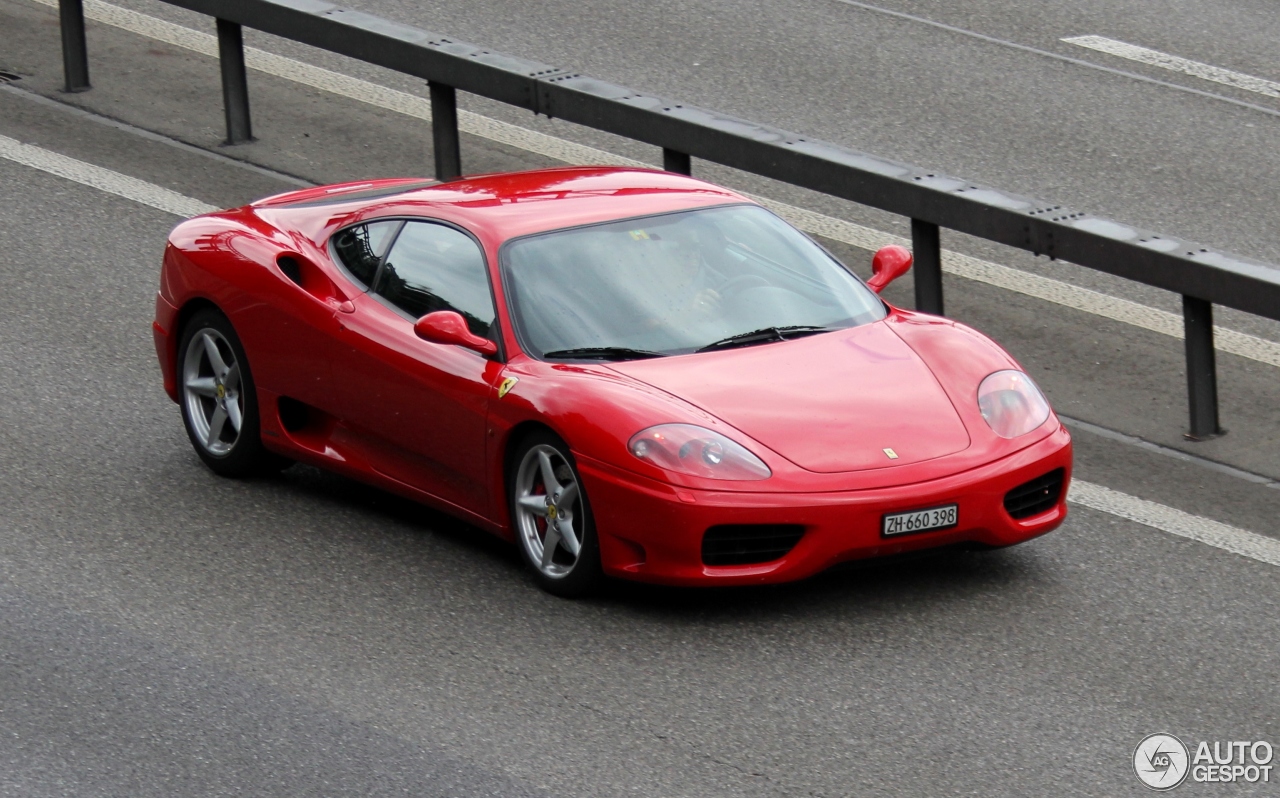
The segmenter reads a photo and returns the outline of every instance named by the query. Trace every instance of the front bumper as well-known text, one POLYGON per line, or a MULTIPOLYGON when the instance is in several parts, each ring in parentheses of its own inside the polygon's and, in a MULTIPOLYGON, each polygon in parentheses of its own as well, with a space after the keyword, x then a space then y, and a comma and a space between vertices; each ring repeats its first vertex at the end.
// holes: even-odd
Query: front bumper
POLYGON ((1071 437, 1062 429, 1006 458, 953 476, 892 488, 818 493, 758 493, 705 491, 674 487, 580 456, 577 461, 591 504, 605 572, 612 576, 671 585, 750 584, 776 583, 806 578, 843 561, 899 554, 962 543, 999 547, 1016 544, 1057 528, 1066 517, 1066 498, 1072 463, 1071 437), (702 537, 707 528, 724 524, 802 524, 805 534, 787 554, 770 562, 748 565, 708 566, 702 562, 702 537), (1059 467, 1066 472, 1057 504, 1044 512, 1021 520, 1012 519, 1002 506, 1006 492, 1059 467), (883 514, 920 509, 958 503, 958 525, 949 529, 885 538, 880 534, 883 514))

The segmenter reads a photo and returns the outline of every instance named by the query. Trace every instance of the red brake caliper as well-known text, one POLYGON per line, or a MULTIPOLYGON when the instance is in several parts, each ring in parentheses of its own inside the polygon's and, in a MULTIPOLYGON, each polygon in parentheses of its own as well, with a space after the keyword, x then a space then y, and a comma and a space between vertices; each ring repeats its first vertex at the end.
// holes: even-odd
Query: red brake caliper
MULTIPOLYGON (((545 542, 547 527, 547 521, 544 517, 538 516, 535 519, 535 524, 541 539, 545 542)), ((532 486, 531 495, 546 496, 546 489, 539 476, 539 481, 532 486)))

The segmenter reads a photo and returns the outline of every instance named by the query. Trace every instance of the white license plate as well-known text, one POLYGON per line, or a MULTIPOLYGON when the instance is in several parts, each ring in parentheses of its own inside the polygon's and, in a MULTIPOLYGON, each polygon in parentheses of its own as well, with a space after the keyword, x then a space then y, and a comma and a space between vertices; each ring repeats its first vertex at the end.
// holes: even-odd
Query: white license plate
POLYGON ((882 532, 884 537, 948 528, 958 524, 958 505, 952 504, 923 510, 883 515, 882 532))

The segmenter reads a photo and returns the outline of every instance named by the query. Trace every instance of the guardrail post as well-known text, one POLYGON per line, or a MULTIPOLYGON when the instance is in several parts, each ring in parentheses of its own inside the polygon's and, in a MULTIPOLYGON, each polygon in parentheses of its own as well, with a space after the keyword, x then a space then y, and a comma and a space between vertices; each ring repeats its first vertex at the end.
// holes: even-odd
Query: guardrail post
POLYGON ((1183 305, 1190 419, 1190 431, 1186 437, 1195 440, 1202 440, 1222 434, 1219 423, 1215 353, 1213 335, 1212 302, 1183 294, 1183 305))
POLYGON ((429 88, 432 116, 433 145, 435 164, 435 175, 438 180, 447 181, 459 178, 462 174, 457 111, 456 91, 454 87, 429 81, 429 88))
POLYGON ((84 12, 82 0, 59 0, 59 10, 65 85, 65 92, 81 92, 91 88, 89 80, 84 12))
POLYGON ((667 171, 687 175, 691 175, 691 156, 685 153, 663 147, 663 168, 667 171))
POLYGON ((226 144, 237 144, 253 141, 252 135, 242 29, 242 25, 218 18, 216 24, 227 136, 226 144))
POLYGON ((911 222, 915 302, 916 310, 942 316, 944 312, 941 260, 940 233, 938 225, 913 218, 911 222))

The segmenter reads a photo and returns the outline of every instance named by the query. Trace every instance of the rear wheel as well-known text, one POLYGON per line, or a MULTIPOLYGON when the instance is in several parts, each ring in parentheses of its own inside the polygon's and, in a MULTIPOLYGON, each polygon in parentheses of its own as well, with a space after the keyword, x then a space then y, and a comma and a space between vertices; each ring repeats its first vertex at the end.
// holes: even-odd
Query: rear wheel
POLYGON ((564 597, 582 596, 598 587, 602 579, 598 544, 589 505, 568 446, 554 434, 544 431, 530 435, 520 444, 508 482, 509 502, 514 529, 523 557, 532 569, 540 586, 549 592, 564 597))
POLYGON ((252 375, 241 345, 229 320, 218 311, 210 309, 198 312, 186 325, 179 350, 180 404, 185 427, 196 453, 216 473, 223 476, 240 477, 270 472, 287 466, 289 461, 266 450, 261 444, 259 416, 252 375))

